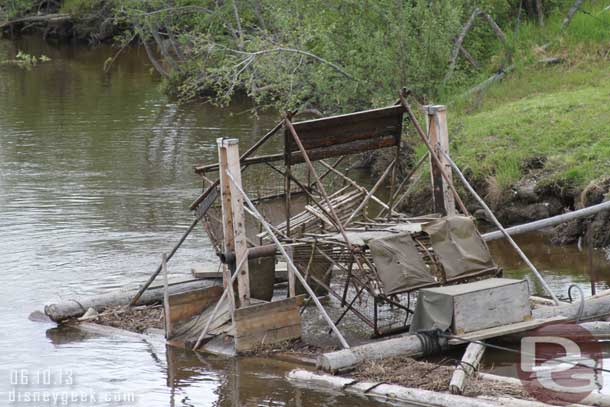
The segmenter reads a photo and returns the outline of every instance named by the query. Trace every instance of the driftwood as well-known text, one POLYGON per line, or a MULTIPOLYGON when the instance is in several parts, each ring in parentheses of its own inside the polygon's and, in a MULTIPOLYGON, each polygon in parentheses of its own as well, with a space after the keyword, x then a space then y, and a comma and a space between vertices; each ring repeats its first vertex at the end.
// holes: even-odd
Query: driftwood
POLYGON ((523 400, 507 397, 480 397, 474 398, 432 391, 376 382, 359 381, 349 378, 320 374, 305 370, 297 369, 288 373, 287 380, 309 388, 313 387, 335 391, 342 391, 346 393, 375 398, 408 405, 427 405, 453 407, 457 406, 464 407, 496 407, 500 406, 521 407, 548 407, 548 404, 527 400, 523 400))
POLYGON ((454 372, 449 387, 450 392, 453 394, 462 394, 463 392, 467 377, 471 377, 475 374, 485 350, 485 346, 479 343, 472 342, 468 345, 459 365, 454 372))
MULTIPOLYGON (((127 305, 136 292, 136 290, 123 291, 121 290, 98 296, 74 299, 51 304, 45 306, 44 313, 55 322, 61 322, 68 319, 79 317, 85 313, 90 307, 99 312, 108 307, 115 306, 127 305)), ((209 280, 197 280, 171 284, 168 287, 168 294, 172 295, 194 290, 210 287, 218 284, 209 280)), ((147 305, 155 303, 160 303, 163 301, 164 291, 163 286, 150 288, 140 297, 137 305, 147 305)))

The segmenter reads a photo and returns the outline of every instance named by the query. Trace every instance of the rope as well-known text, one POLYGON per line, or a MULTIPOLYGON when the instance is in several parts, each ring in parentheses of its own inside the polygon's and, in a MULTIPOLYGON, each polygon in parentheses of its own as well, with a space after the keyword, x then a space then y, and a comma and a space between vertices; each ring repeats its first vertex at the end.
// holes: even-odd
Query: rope
POLYGON ((440 353, 442 349, 440 342, 440 338, 443 333, 440 329, 433 329, 435 330, 421 331, 415 334, 421 343, 423 356, 426 356, 434 354, 440 353))
POLYGON ((571 303, 573 302, 572 296, 571 293, 572 288, 577 288, 580 294, 580 302, 578 312, 576 318, 576 323, 579 323, 584 313, 585 299, 584 293, 581 287, 575 284, 571 284, 568 288, 568 296, 571 303))

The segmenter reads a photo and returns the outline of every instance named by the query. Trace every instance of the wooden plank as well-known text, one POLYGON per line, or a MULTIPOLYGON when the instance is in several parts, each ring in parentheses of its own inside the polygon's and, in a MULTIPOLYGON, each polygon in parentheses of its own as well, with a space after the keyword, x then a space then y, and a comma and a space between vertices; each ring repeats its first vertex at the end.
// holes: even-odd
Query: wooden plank
MULTIPOLYGON (((389 136, 377 137, 365 140, 360 140, 348 143, 334 145, 327 147, 313 148, 307 151, 308 156, 311 161, 314 161, 351 154, 354 154, 366 151, 396 146, 398 142, 395 136, 391 135, 389 136)), ((303 155, 299 152, 293 152, 288 157, 293 164, 305 162, 303 155)))
POLYGON ((267 313, 275 312, 296 307, 297 303, 296 298, 289 298, 287 299, 259 304, 240 309, 239 312, 236 312, 234 318, 237 321, 241 321, 253 317, 260 315, 264 315, 267 313))
POLYGON ((237 352, 243 352, 255 349, 264 345, 268 345, 285 341, 298 338, 301 336, 301 324, 286 326, 250 335, 238 337, 235 337, 235 347, 237 352))
POLYGON ((169 303, 168 278, 167 259, 167 255, 163 252, 161 265, 162 267, 164 278, 164 292, 163 301, 164 309, 165 331, 165 337, 168 338, 172 336, 173 327, 171 311, 169 303))
MULTIPOLYGON (((351 142, 390 135, 400 134, 402 130, 402 114, 393 117, 381 118, 353 123, 347 123, 332 127, 326 127, 321 129, 305 130, 296 129, 300 137, 306 150, 351 142)), ((292 140, 287 143, 289 152, 299 151, 297 145, 292 140)))
POLYGON ((296 308, 272 312, 265 312, 264 314, 242 320, 235 324, 235 335, 240 336, 247 335, 252 332, 275 329, 279 326, 283 326, 292 325, 300 321, 298 308, 296 308))
MULTIPOLYGON (((454 305, 453 332, 459 335, 465 333, 527 320, 531 320, 531 308, 529 302, 529 293, 527 281, 523 280, 495 279, 490 279, 486 281, 497 281, 497 285, 486 287, 477 291, 465 292, 455 295, 453 299, 454 305)), ((462 285, 462 287, 478 287, 477 282, 462 285)))
MULTIPOLYGON (((446 107, 442 105, 426 105, 425 109, 427 113, 427 126, 430 142, 443 166, 445 172, 451 183, 452 179, 451 165, 447 162, 444 153, 449 155, 449 150, 448 131, 446 113, 446 107)), ((449 216, 455 215, 455 203, 453 195, 449 187, 445 181, 440 171, 431 158, 430 162, 434 203, 434 212, 449 216)))
POLYGON ((235 270, 238 274, 237 281, 238 286, 239 306, 242 307, 250 304, 250 283, 248 261, 241 261, 248 258, 248 248, 246 234, 246 221, 244 208, 243 197, 236 188, 236 185, 241 188, 242 184, 240 161, 237 139, 224 139, 222 143, 226 151, 227 166, 226 170, 232 175, 235 183, 230 182, 233 231, 235 258, 236 264, 243 264, 240 270, 235 270))
POLYGON ((200 290, 183 293, 175 295, 169 296, 170 319, 172 323, 178 321, 185 320, 199 314, 213 303, 219 299, 222 294, 223 289, 220 285, 200 290))
POLYGON ((193 266, 191 269, 191 273, 195 278, 200 279, 214 279, 223 278, 223 272, 217 268, 213 270, 206 268, 202 266, 193 266))
POLYGON ((301 333, 301 320, 297 304, 297 297, 292 297, 287 299, 238 309, 235 313, 234 322, 234 328, 233 332, 235 337, 236 350, 239 352, 250 350, 265 344, 270 344, 300 337, 301 333))
POLYGON ((351 123, 390 116, 401 115, 405 112, 404 106, 396 105, 379 108, 356 112, 311 120, 296 122, 293 123, 293 125, 300 135, 300 130, 325 129, 332 126, 339 125, 343 123, 351 123))
POLYGON ((457 345, 465 343, 469 341, 478 341, 487 339, 531 330, 547 324, 558 323, 568 320, 568 317, 560 316, 556 317, 541 319, 535 319, 527 321, 476 331, 461 335, 460 338, 452 338, 447 342, 451 345, 457 345))

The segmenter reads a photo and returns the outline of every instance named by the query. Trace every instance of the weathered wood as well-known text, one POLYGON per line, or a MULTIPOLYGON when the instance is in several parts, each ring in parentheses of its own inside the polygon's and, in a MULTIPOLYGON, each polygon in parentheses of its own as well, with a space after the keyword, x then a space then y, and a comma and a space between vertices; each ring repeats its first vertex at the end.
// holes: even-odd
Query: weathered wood
POLYGON ((164 277, 164 295, 163 299, 164 311, 165 333, 165 337, 167 338, 171 337, 172 333, 172 320, 170 306, 169 302, 168 281, 168 271, 166 261, 166 255, 164 252, 162 255, 162 263, 161 261, 164 277))
POLYGON ((295 296, 288 299, 241 308, 236 311, 234 317, 234 332, 236 352, 242 352, 249 351, 257 348, 261 346, 298 338, 301 336, 301 320, 295 296))
POLYGON ((562 23, 560 30, 560 32, 566 29, 571 22, 574 16, 584 2, 584 0, 576 0, 570 8, 565 18, 562 23))
POLYGON ((185 320, 199 314, 213 303, 219 300, 224 289, 220 286, 214 286, 208 288, 172 295, 170 295, 168 299, 170 310, 170 318, 172 322, 185 320))
MULTIPOLYGON (((137 293, 137 290, 120 290, 97 296, 74 299, 51 304, 45 306, 45 314, 51 318, 54 322, 60 322, 83 315, 87 309, 92 308, 99 312, 108 307, 126 305, 130 303, 130 299, 137 293)), ((168 292, 171 295, 199 289, 207 288, 216 285, 215 282, 207 280, 194 280, 175 284, 169 283, 168 292)), ((160 287, 152 287, 142 294, 138 301, 137 305, 148 305, 162 302, 164 290, 162 286, 160 287)))
MULTIPOLYGON (((296 295, 296 279, 294 274, 291 269, 287 268, 288 284, 288 293, 289 297, 295 297, 296 295)), ((287 246, 286 251, 292 262, 294 259, 294 251, 292 247, 288 247, 287 246)))
MULTIPOLYGON (((235 245, 233 223, 233 213, 231 187, 227 174, 228 163, 227 162, 227 150, 223 145, 223 138, 218 138, 217 141, 219 164, 221 169, 219 177, 221 196, 222 222, 223 242, 223 249, 224 253, 235 253, 235 245)), ((232 291, 229 282, 233 280, 231 276, 231 271, 227 264, 223 264, 223 284, 225 288, 232 291)), ((231 314, 232 316, 236 305, 234 295, 230 291, 229 299, 230 303, 231 314)))
POLYGON ((191 273, 195 278, 204 279, 218 279, 223 278, 223 273, 220 268, 215 270, 211 270, 202 266, 193 266, 191 269, 191 273))
POLYGON ((449 147, 446 106, 440 105, 427 105, 423 107, 427 114, 427 127, 430 143, 435 149, 444 170, 449 180, 444 180, 439 168, 434 163, 433 158, 430 159, 431 175, 434 203, 434 212, 453 217, 456 213, 455 208, 455 202, 448 183, 452 183, 451 168, 444 156, 449 153, 449 147))
MULTIPOLYGON (((230 191, 232 218, 232 222, 235 257, 237 263, 241 263, 243 259, 247 259, 248 255, 248 249, 246 235, 246 222, 242 196, 235 190, 236 185, 241 187, 241 171, 239 159, 238 143, 238 139, 223 139, 222 145, 226 152, 227 166, 226 171, 231 174, 234 181, 230 183, 230 191)), ((245 261, 240 271, 237 279, 238 285, 238 294, 240 303, 240 307, 250 305, 250 282, 248 261, 245 261)))
POLYGON ((464 215, 469 215, 469 213, 458 194, 451 180, 446 172, 442 163, 435 150, 428 140, 428 139, 411 108, 407 102, 406 97, 408 93, 406 89, 402 89, 399 95, 401 103, 406 110, 410 120, 423 143, 425 144, 435 164, 439 170, 441 175, 451 190, 457 204, 464 215))
MULTIPOLYGON (((399 356, 410 356, 414 357, 422 355, 423 349, 421 339, 416 335, 407 335, 385 340, 352 347, 353 348, 326 353, 319 356, 317 363, 317 367, 333 373, 350 369, 364 361, 377 360, 399 356)), ((447 340, 441 337, 440 341, 441 345, 446 345, 447 340)))
POLYGON ((477 193, 467 180, 455 163, 451 159, 446 153, 445 157, 452 167, 466 188, 481 205, 491 220, 505 236, 511 245, 538 279, 545 290, 551 297, 556 304, 559 304, 559 301, 554 293, 537 269, 516 243, 509 235, 482 198, 477 193))
POLYGON ((481 330, 459 335, 459 338, 453 338, 449 340, 449 345, 457 345, 466 343, 469 341, 476 341, 509 335, 521 332, 525 332, 542 326, 548 324, 564 322, 568 320, 568 318, 561 316, 555 316, 557 317, 534 319, 530 320, 481 330))
POLYGON ((410 406, 415 405, 450 407, 532 407, 548 407, 550 405, 538 402, 507 397, 474 398, 444 393, 377 382, 357 381, 352 378, 334 376, 298 369, 287 373, 287 379, 308 389, 314 388, 327 389, 333 392, 342 392, 364 396, 372 397, 376 399, 386 400, 394 404, 398 403, 410 406))
MULTIPOLYGON (((334 144, 326 147, 312 148, 307 150, 308 158, 312 161, 322 160, 322 159, 359 153, 388 147, 392 147, 396 145, 396 138, 392 135, 385 136, 361 140, 359 140, 342 144, 334 144)), ((301 152, 293 152, 288 156, 291 163, 295 164, 307 161, 301 152)))
MULTIPOLYGON (((311 288, 305 279, 298 270, 284 247, 273 232, 269 224, 259 212, 240 186, 235 185, 238 191, 240 192, 248 206, 257 220, 261 223, 285 259, 288 266, 303 286, 314 302, 321 314, 340 341, 343 347, 349 349, 349 345, 319 301, 315 293, 311 288)), ((228 174, 229 177, 233 182, 231 174, 228 174)))
POLYGON ((449 389, 452 394, 462 394, 463 392, 467 377, 471 377, 475 374, 485 350, 485 346, 478 343, 470 343, 467 347, 461 360, 461 362, 455 370, 450 381, 449 389))
MULTIPOLYGON (((415 335, 406 335, 381 341, 323 354, 318 359, 318 367, 331 372, 348 370, 366 360, 377 360, 401 355, 414 357, 422 355, 423 349, 421 340, 415 335)), ((576 319, 578 315, 579 303, 539 308, 532 311, 534 320, 508 326, 504 331, 501 326, 485 332, 481 331, 472 333, 470 338, 468 334, 461 336, 465 339, 481 340, 533 329, 544 324, 557 323, 576 319)), ((586 299, 582 319, 600 318, 610 314, 610 290, 606 290, 593 297, 586 299)), ((451 339, 448 344, 458 344, 464 342, 456 339, 451 339)), ((443 347, 447 344, 446 340, 441 338, 440 343, 443 347)))
POLYGON ((360 203, 357 208, 353 210, 353 211, 346 221, 344 222, 343 226, 346 227, 361 210, 366 206, 368 202, 378 189, 383 183, 391 170, 393 172, 397 164, 397 159, 394 159, 387 168, 371 189, 360 203))
POLYGON ((485 12, 481 12, 480 14, 488 23, 496 35, 500 40, 502 42, 503 42, 505 45, 507 41, 506 36, 499 26, 497 24, 493 18, 487 13, 485 12))

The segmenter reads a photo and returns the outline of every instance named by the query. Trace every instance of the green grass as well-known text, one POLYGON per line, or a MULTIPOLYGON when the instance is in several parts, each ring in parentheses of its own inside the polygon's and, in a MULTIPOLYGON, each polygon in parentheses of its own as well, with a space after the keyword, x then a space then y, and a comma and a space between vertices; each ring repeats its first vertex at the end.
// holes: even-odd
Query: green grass
MULTIPOLYGON (((484 179, 494 177, 496 186, 506 190, 524 175, 524 162, 534 157, 543 157, 547 160, 544 173, 547 179, 579 187, 585 186, 590 180, 610 175, 610 11, 602 11, 601 7, 594 8, 589 4, 584 8, 596 17, 582 13, 578 13, 562 37, 556 37, 563 16, 557 15, 551 17, 543 29, 533 24, 525 24, 519 32, 518 39, 511 38, 515 45, 515 70, 498 83, 491 86, 481 98, 457 99, 450 103, 449 123, 453 153, 462 167, 469 167, 477 178, 484 179), (536 62, 544 56, 557 56, 565 59, 562 64, 546 66, 536 62), (543 52, 536 45, 547 43, 551 38, 558 38, 543 52)), ((480 75, 483 79, 489 73, 480 75)))

